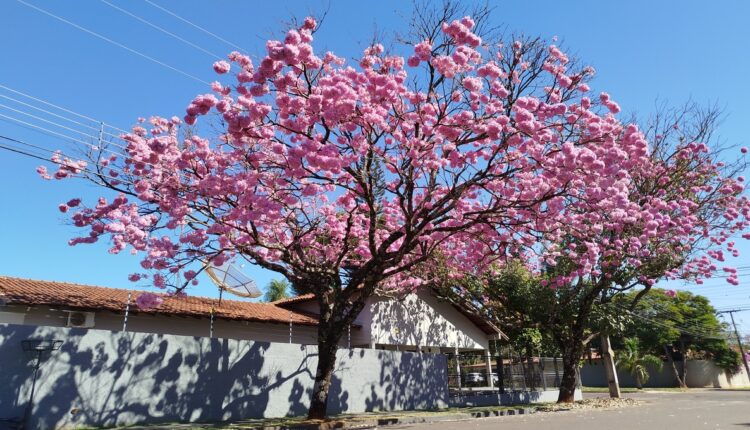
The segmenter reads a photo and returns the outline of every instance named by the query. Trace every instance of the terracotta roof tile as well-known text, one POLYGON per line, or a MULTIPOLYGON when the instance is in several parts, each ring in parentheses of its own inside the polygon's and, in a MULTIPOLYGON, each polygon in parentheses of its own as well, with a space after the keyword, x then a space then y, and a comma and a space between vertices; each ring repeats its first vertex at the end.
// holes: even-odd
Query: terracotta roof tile
POLYGON ((282 299, 272 302, 275 305, 279 305, 281 306, 290 304, 303 302, 312 300, 315 298, 315 294, 309 293, 293 297, 282 299))
POLYGON ((83 310, 107 310, 117 312, 124 311, 130 292, 131 296, 131 312, 180 316, 209 317, 212 309, 215 317, 234 320, 279 323, 290 323, 308 325, 317 325, 318 321, 316 316, 278 306, 274 303, 259 303, 231 300, 221 300, 196 296, 174 297, 164 296, 164 302, 155 309, 141 310, 134 306, 135 299, 142 291, 119 289, 62 282, 34 280, 0 276, 0 295, 7 304, 60 306, 83 310))

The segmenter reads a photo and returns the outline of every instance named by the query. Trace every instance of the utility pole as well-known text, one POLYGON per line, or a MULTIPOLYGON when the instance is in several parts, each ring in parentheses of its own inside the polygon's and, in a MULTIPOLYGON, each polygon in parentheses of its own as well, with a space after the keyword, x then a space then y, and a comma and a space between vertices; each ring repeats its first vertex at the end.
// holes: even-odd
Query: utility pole
POLYGON ((620 398, 621 394, 617 372, 614 360, 614 354, 611 346, 609 334, 603 333, 600 335, 601 343, 601 351, 600 355, 602 359, 602 362, 605 368, 608 381, 609 394, 611 398, 620 398))
POLYGON ((736 308, 735 310, 729 310, 721 312, 718 312, 718 314, 725 313, 729 313, 740 350, 746 372, 749 378, 750 376, 750 365, 748 364, 748 360, 744 350, 738 330, 732 313, 739 312, 736 308))

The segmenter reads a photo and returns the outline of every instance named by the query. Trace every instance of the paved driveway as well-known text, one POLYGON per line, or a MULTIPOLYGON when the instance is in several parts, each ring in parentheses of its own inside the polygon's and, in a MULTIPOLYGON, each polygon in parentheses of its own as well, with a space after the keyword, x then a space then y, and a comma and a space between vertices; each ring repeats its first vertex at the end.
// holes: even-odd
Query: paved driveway
POLYGON ((491 429, 536 430, 569 429, 614 430, 649 430, 736 429, 750 429, 750 391, 724 391, 707 390, 682 393, 678 392, 654 392, 630 394, 625 395, 644 401, 642 405, 618 409, 602 410, 587 410, 541 413, 527 415, 490 418, 461 422, 450 422, 397 426, 388 428, 443 430, 454 429, 491 429))

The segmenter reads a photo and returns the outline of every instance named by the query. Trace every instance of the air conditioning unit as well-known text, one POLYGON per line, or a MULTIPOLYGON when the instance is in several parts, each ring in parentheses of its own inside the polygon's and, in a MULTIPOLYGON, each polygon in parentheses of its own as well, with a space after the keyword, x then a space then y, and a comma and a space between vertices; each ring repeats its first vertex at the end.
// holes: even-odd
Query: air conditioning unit
POLYGON ((94 327, 95 316, 95 312, 68 311, 67 327, 82 328, 89 328, 94 327))

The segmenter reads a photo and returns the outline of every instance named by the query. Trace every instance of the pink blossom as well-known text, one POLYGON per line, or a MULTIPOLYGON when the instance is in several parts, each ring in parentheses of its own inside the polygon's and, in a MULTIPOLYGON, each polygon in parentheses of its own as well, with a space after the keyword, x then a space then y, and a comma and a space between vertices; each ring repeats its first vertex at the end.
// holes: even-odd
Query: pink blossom
POLYGON ((432 55, 432 46, 429 40, 425 40, 415 45, 414 53, 417 58, 422 61, 429 61, 432 55))
POLYGON ((42 179, 49 180, 51 179, 51 177, 48 173, 47 168, 44 166, 40 166, 38 167, 37 167, 36 171, 40 176, 42 179))
POLYGON ((230 71, 231 67, 230 63, 227 62, 222 60, 223 61, 218 61, 213 64, 213 68, 216 73, 220 74, 224 74, 230 71))
MULTIPOLYGON (((513 259, 538 274, 542 267, 556 267, 559 272, 545 280, 549 288, 570 288, 580 279, 599 281, 648 265, 653 256, 674 253, 690 254, 683 267, 636 278, 644 287, 664 278, 704 279, 722 270, 717 263, 738 255, 733 236, 749 237, 750 201, 743 196, 744 178, 723 178, 719 161, 711 161, 706 144, 675 141, 675 156, 661 162, 655 160, 646 134, 637 126, 617 117, 621 107, 605 92, 597 99, 587 94, 594 69, 574 67, 559 46, 542 47, 543 65, 532 62, 533 46, 518 41, 510 46, 484 48, 470 17, 442 24, 441 48, 434 55, 430 40, 419 41, 408 59, 386 54, 382 45, 369 46, 355 62, 315 48, 315 21, 310 17, 279 40, 270 40, 256 62, 236 51, 227 57, 239 70, 224 84, 217 82, 188 101, 183 120, 191 126, 209 116, 209 123, 186 134, 178 118, 151 117, 123 135, 122 156, 103 160, 95 168, 122 179, 122 192, 82 206, 77 198, 62 206, 81 233, 68 242, 72 245, 107 242, 111 253, 129 252, 139 256, 144 273, 156 288, 180 288, 197 282, 196 275, 207 261, 215 265, 246 258, 294 279, 314 273, 335 276, 345 268, 368 268, 362 279, 379 279, 381 288, 406 292, 434 281, 439 272, 449 279, 492 272, 513 259), (426 266, 436 254, 444 257, 439 271, 426 266), (709 219, 699 205, 708 199, 715 207, 709 219), (691 245, 703 241, 707 252, 693 256, 691 245), (424 62, 435 68, 432 76, 415 68, 424 62), (638 184, 653 184, 645 196, 638 184), (372 177, 375 169, 383 171, 379 180, 372 177)), ((55 153, 50 161, 56 167, 52 175, 40 166, 40 177, 64 179, 86 175, 87 163, 55 153)), ((161 296, 144 294, 141 301, 152 308, 161 296)), ((216 62, 216 73, 228 73, 229 62, 216 62)), ((729 283, 739 282, 735 272, 727 271, 729 283)))
POLYGON ((147 292, 142 292, 136 299, 136 304, 138 308, 144 310, 148 310, 156 308, 162 304, 164 299, 159 295, 147 292))

